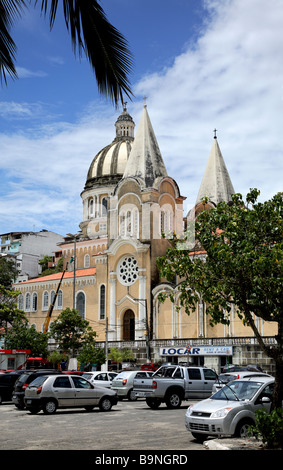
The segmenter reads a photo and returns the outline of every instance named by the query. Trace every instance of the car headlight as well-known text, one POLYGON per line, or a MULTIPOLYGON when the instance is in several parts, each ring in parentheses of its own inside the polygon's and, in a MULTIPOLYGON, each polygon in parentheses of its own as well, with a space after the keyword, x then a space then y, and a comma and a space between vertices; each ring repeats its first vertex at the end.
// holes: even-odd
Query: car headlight
POLYGON ((186 416, 190 416, 193 410, 193 406, 191 406, 193 405, 189 406, 186 412, 186 416))
POLYGON ((226 416, 232 408, 223 408, 221 409, 216 411, 212 413, 210 417, 213 418, 222 418, 226 416))

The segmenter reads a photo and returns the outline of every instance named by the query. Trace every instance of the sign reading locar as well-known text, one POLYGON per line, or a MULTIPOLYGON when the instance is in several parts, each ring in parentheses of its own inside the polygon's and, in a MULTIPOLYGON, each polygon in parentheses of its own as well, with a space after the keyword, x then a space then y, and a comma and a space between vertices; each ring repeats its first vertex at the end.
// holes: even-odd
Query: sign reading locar
POLYGON ((183 356, 190 355, 194 356, 223 355, 227 356, 228 355, 233 355, 233 346, 200 346, 196 347, 192 346, 188 347, 189 346, 182 347, 174 346, 172 347, 160 347, 160 356, 183 356))

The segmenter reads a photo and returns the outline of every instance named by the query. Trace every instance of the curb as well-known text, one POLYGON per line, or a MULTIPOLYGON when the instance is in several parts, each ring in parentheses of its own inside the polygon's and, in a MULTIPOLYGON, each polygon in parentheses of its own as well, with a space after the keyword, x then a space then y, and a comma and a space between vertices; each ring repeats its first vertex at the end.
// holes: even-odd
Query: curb
POLYGON ((211 440, 205 441, 203 444, 205 448, 205 449, 210 450, 231 450, 230 448, 219 443, 219 441, 213 439, 211 440))

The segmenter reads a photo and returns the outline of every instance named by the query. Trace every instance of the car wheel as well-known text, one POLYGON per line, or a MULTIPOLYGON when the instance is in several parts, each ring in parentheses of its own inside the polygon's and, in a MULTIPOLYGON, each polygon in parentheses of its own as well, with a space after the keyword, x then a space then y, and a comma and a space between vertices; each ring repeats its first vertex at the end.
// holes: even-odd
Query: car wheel
POLYGON ((203 442, 208 439, 207 438, 208 436, 203 434, 197 433, 191 432, 193 433, 191 433, 194 438, 197 442, 203 443, 203 442))
POLYGON ((172 392, 166 397, 166 401, 165 401, 168 408, 175 408, 175 409, 180 407, 182 402, 181 398, 178 392, 172 392))
POLYGON ((25 405, 21 404, 16 404, 15 407, 20 410, 24 410, 25 409, 25 405))
POLYGON ((161 401, 162 400, 155 398, 146 398, 146 402, 148 406, 152 409, 158 409, 159 405, 160 407, 161 401))
POLYGON ((249 437, 249 427, 255 423, 250 419, 246 419, 239 422, 236 428, 235 435, 235 437, 245 438, 249 437))
POLYGON ((99 405, 100 410, 103 411, 110 411, 112 407, 112 404, 110 399, 108 398, 110 397, 103 397, 100 402, 99 405))
POLYGON ((51 414, 55 413, 56 409, 57 409, 57 405, 55 401, 51 399, 45 402, 43 406, 43 412, 46 414, 51 414))
POLYGON ((129 391, 128 394, 128 400, 131 401, 136 401, 137 399, 136 393, 133 391, 133 389, 129 391))

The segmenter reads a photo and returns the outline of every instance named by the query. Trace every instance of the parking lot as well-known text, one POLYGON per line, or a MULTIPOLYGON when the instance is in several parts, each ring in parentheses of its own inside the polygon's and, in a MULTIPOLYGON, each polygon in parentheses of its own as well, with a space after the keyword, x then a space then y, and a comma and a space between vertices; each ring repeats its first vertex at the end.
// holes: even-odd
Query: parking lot
POLYGON ((186 402, 177 410, 168 409, 164 404, 157 410, 150 409, 143 400, 132 402, 125 400, 120 402, 109 412, 101 412, 97 407, 91 412, 81 409, 57 410, 55 414, 50 416, 41 413, 34 415, 25 410, 19 410, 12 404, 8 403, 0 405, 0 450, 7 450, 124 450, 147 450, 164 451, 177 450, 181 451, 198 450, 203 450, 202 444, 197 443, 192 436, 186 429, 184 424, 186 409, 193 400, 186 402))

